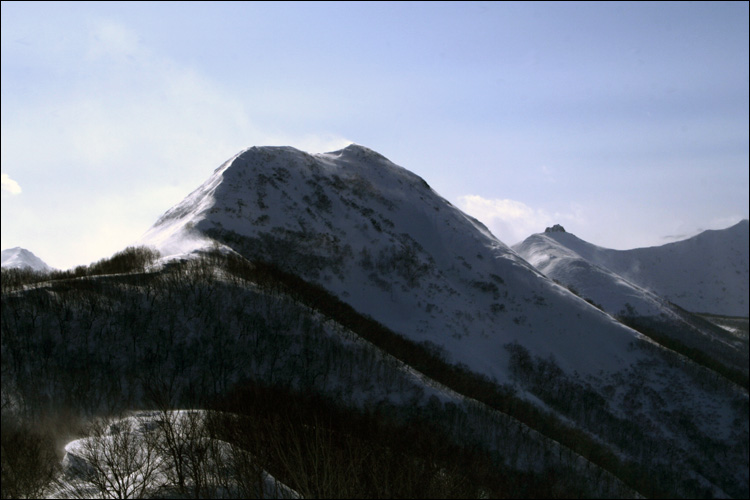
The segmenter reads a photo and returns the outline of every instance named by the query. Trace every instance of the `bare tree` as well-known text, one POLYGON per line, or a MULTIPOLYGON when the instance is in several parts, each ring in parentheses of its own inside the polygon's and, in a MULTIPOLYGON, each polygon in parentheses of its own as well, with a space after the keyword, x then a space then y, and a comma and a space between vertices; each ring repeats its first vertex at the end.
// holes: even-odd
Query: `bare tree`
POLYGON ((58 469, 58 464, 54 449, 53 439, 49 433, 39 431, 19 422, 14 419, 3 417, 2 422, 2 479, 1 486, 2 498, 37 498, 41 497, 45 489, 55 477, 58 469))
POLYGON ((159 417, 155 420, 158 429, 156 442, 159 452, 165 461, 164 475, 170 488, 174 488, 179 495, 188 497, 199 498, 213 496, 215 468, 217 455, 217 448, 205 434, 204 417, 204 412, 196 410, 168 411, 164 410, 159 412, 159 417))
POLYGON ((214 411, 206 412, 205 428, 213 443, 221 443, 221 453, 216 454, 215 480, 223 488, 222 492, 233 498, 300 498, 299 494, 280 482, 266 471, 263 466, 270 462, 271 449, 266 446, 255 447, 256 452, 260 451, 261 457, 242 447, 251 443, 257 444, 259 437, 254 426, 247 419, 235 414, 214 411))
POLYGON ((233 416, 208 410, 161 410, 156 420, 159 452, 164 458, 165 487, 168 494, 189 498, 263 498, 269 496, 276 498, 294 497, 295 493, 279 483, 263 469, 253 455, 239 447, 218 437, 231 437, 233 426, 233 416))
POLYGON ((69 470, 62 483, 61 496, 77 497, 95 495, 101 498, 142 498, 160 489, 164 483, 162 471, 163 460, 158 451, 156 441, 149 429, 150 421, 142 416, 135 416, 114 421, 106 420, 93 424, 89 432, 89 437, 72 442, 66 447, 69 470))

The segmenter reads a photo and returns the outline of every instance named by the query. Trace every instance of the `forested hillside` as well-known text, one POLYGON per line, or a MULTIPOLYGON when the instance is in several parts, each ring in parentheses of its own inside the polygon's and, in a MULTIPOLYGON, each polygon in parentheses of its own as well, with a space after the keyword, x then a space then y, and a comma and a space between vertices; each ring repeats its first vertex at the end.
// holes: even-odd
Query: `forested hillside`
MULTIPOLYGON (((3 270, 3 496, 24 496, 49 475, 60 481, 50 447, 68 435, 91 435, 83 424, 89 417, 121 415, 128 409, 211 408, 240 417, 203 432, 230 442, 259 458, 258 466, 304 496, 414 496, 446 497, 631 496, 637 491, 651 496, 708 493, 705 487, 682 476, 680 462, 664 463, 665 450, 656 450, 634 422, 612 416, 599 396, 558 371, 553 360, 535 359, 519 345, 508 345, 517 379, 554 405, 546 411, 520 398, 515 387, 498 385, 448 361, 435 345, 413 343, 363 315, 319 288, 272 266, 216 253, 156 271, 145 271, 155 255, 143 249, 130 249, 108 260, 69 272, 50 275, 3 270), (557 416, 562 412, 596 422, 596 429, 642 460, 623 459, 593 436, 557 416)), ((735 451, 702 437, 710 454, 742 453, 742 439, 735 451)), ((723 383, 719 379, 704 382, 722 392, 723 383)), ((733 488, 729 476, 724 487, 733 488)))

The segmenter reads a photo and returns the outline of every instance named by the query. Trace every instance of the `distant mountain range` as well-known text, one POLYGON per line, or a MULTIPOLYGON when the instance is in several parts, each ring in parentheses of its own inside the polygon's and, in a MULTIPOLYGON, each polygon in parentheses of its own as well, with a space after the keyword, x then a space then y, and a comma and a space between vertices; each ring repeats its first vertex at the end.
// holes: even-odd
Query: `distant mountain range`
POLYGON ((744 378, 748 377, 748 344, 746 338, 738 337, 732 328, 727 329, 715 316, 726 315, 748 318, 748 220, 724 230, 706 231, 690 239, 657 247, 620 251, 595 246, 580 239, 556 225, 530 237, 513 247, 515 251, 551 279, 630 326, 683 353, 692 352, 708 355, 744 378), (711 314, 707 316, 692 315, 688 310, 711 314))
POLYGON ((645 305, 657 296, 692 312, 748 317, 749 313, 749 278, 748 262, 750 234, 748 220, 744 220, 724 230, 708 230, 688 239, 660 246, 627 250, 613 250, 597 246, 582 240, 558 226, 530 237, 513 247, 521 256, 546 275, 580 289, 590 298, 607 305, 608 310, 617 313, 627 300, 643 314, 653 314, 655 305, 645 305))

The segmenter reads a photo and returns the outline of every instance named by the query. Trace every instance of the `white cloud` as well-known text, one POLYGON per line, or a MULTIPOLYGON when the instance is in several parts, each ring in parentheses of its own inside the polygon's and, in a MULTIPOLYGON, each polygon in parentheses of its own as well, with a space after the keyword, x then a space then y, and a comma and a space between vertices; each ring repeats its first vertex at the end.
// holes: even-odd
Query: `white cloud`
MULTIPOLYGON (((303 130, 294 122, 286 130, 280 130, 251 115, 257 106, 253 93, 233 91, 225 87, 220 80, 155 52, 141 42, 138 34, 115 22, 99 20, 90 27, 87 57, 81 58, 73 49, 67 54, 74 82, 56 93, 54 99, 33 103, 25 102, 23 108, 24 120, 3 127, 3 162, 17 159, 33 149, 36 153, 34 169, 53 169, 65 165, 68 174, 86 176, 90 182, 106 176, 110 179, 130 177, 148 171, 151 182, 158 183, 165 174, 172 181, 184 180, 194 188, 195 178, 190 179, 191 173, 203 178, 224 160, 244 148, 256 145, 290 145, 312 153, 342 148, 352 142, 329 130, 303 130)), ((274 108, 283 103, 257 98, 267 108, 274 108)))
POLYGON ((571 206, 569 213, 557 212, 551 213, 543 209, 533 208, 520 201, 508 199, 487 199, 477 195, 465 195, 458 198, 458 205, 460 209, 484 223, 496 237, 510 246, 523 240, 532 234, 542 232, 545 228, 558 223, 574 222, 580 224, 582 220, 580 207, 571 206))
POLYGON ((11 179, 6 173, 0 174, 1 182, 1 189, 3 194, 7 193, 11 195, 16 195, 22 192, 20 185, 16 181, 11 179))
POLYGON ((107 20, 99 20, 94 25, 89 34, 90 36, 88 51, 88 57, 92 59, 103 57, 130 56, 134 55, 139 49, 139 39, 137 34, 120 24, 107 20))

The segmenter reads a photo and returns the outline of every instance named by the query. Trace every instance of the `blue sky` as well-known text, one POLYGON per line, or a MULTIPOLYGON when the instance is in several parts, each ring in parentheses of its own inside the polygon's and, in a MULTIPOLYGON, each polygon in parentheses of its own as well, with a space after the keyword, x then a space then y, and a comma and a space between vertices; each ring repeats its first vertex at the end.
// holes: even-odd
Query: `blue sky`
POLYGON ((65 268, 111 255, 139 238, 161 214, 203 182, 226 158, 251 145, 290 145, 309 152, 331 151, 353 142, 369 147, 424 178, 442 197, 480 219, 509 246, 557 222, 592 244, 619 249, 659 245, 709 229, 725 228, 748 216, 749 122, 748 2, 637 3, 315 2, 43 3, 1 2, 2 248, 24 246, 54 267, 65 268))

